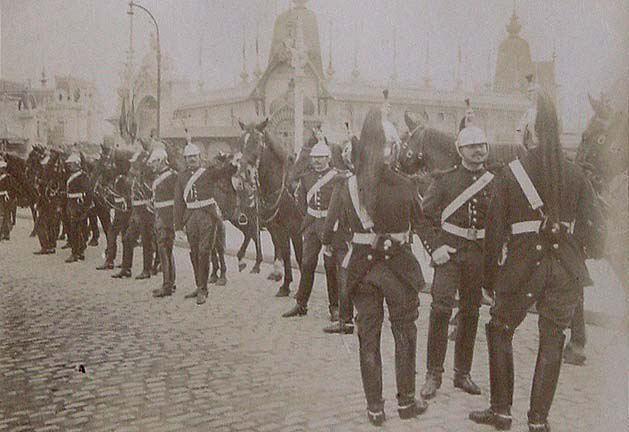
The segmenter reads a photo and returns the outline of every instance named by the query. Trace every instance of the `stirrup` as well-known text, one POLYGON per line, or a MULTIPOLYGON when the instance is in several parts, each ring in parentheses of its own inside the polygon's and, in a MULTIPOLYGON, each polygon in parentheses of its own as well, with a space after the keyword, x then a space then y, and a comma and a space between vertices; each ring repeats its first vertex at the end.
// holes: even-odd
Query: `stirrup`
POLYGON ((247 225, 248 223, 248 218, 245 213, 240 213, 239 217, 238 218, 238 224, 241 225, 247 225))

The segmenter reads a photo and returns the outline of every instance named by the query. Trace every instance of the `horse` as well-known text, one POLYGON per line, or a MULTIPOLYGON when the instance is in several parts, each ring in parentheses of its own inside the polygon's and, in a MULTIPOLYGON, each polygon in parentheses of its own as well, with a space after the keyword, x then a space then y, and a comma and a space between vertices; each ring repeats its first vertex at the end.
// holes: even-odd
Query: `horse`
POLYGON ((257 189, 259 225, 267 227, 275 249, 276 264, 280 258, 284 269, 284 280, 276 295, 279 297, 288 296, 293 278, 291 264, 291 242, 294 249, 297 262, 301 265, 303 240, 300 232, 303 216, 294 198, 289 190, 288 179, 291 166, 287 151, 265 130, 268 123, 268 118, 260 123, 245 124, 239 121, 242 132, 239 144, 242 152, 242 162, 239 170, 243 178, 254 178, 257 189))
POLYGON ((593 109, 594 113, 582 135, 581 141, 577 149, 575 161, 584 171, 591 183, 596 194, 601 211, 605 214, 607 223, 605 227, 601 227, 599 233, 603 240, 603 255, 607 256, 611 265, 625 284, 629 275, 627 258, 625 253, 629 230, 626 218, 627 200, 627 167, 629 163, 629 119, 627 112, 615 111, 601 100, 597 100, 588 95, 589 102, 593 109))

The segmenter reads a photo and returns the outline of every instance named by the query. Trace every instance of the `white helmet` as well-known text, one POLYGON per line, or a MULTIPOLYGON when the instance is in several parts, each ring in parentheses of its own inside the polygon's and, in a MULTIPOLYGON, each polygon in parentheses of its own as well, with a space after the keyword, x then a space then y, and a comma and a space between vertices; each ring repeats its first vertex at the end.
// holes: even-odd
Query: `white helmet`
POLYGON ((188 143, 184 149, 183 153, 184 157, 193 156, 198 156, 202 153, 200 149, 196 144, 192 143, 188 143))
POLYGON ((327 144, 323 141, 319 141, 316 145, 314 145, 311 151, 310 156, 313 157, 329 157, 331 156, 331 152, 327 144))
POLYGON ((68 163, 75 163, 80 164, 81 160, 80 155, 77 153, 71 153, 68 157, 65 162, 68 163))
POLYGON ((159 162, 164 161, 166 160, 168 156, 166 151, 164 149, 160 148, 155 148, 148 159, 147 163, 159 162))
POLYGON ((458 148, 469 145, 478 144, 487 144, 487 139, 485 133, 479 127, 473 126, 469 126, 464 128, 460 131, 457 139, 456 144, 458 148))

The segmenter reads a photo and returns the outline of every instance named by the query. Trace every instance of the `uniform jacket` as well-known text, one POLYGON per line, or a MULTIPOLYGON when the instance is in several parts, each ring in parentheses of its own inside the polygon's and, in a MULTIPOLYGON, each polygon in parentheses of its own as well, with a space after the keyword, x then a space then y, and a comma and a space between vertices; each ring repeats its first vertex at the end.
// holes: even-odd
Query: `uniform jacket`
MULTIPOLYGON (((484 169, 473 172, 463 166, 459 165, 436 175, 424 196, 421 206, 424 215, 430 223, 421 235, 422 244, 430 254, 436 249, 445 244, 457 249, 457 251, 471 248, 473 243, 480 247, 482 243, 481 239, 472 241, 443 230, 441 220, 443 210, 451 203, 465 190, 480 178, 487 171, 484 169)), ((492 181, 471 197, 451 215, 445 221, 460 228, 485 229, 485 221, 491 195, 492 181)))
POLYGON ((4 202, 15 199, 17 196, 17 183, 13 176, 6 172, 4 173, 0 173, 0 202, 4 202), (3 192, 7 192, 9 197, 4 196, 3 192))
POLYGON ((172 227, 174 222, 173 213, 175 192, 177 181, 177 173, 173 170, 169 168, 158 175, 154 180, 152 186, 155 215, 167 226, 172 227), (160 203, 162 203, 166 206, 161 207, 160 203))
POLYGON ((84 211, 91 207, 92 202, 91 183, 89 176, 84 171, 78 171, 78 172, 70 174, 66 181, 67 203, 70 210, 77 210, 84 211), (76 193, 77 194, 82 194, 81 198, 72 198, 71 195, 76 193))
MULTIPOLYGON (((415 291, 419 291, 425 284, 420 266, 411 249, 410 243, 400 245, 394 245, 387 250, 374 249, 370 245, 352 244, 351 248, 343 263, 347 270, 347 286, 350 292, 366 276, 376 263, 383 262, 387 266, 403 285, 415 291)), ((409 181, 404 180, 402 184, 393 185, 383 181, 379 188, 379 198, 375 213, 371 217, 374 223, 373 232, 381 234, 392 233, 411 232, 424 229, 425 222, 422 216, 416 186, 409 181)), ((324 245, 331 244, 334 234, 334 226, 337 221, 352 234, 369 232, 363 226, 353 206, 348 184, 350 179, 340 183, 333 196, 329 209, 322 240, 324 245)))
MULTIPOLYGON (((174 222, 175 230, 182 230, 190 217, 191 209, 187 208, 186 202, 201 201, 214 198, 214 189, 216 180, 224 176, 232 176, 235 172, 237 168, 230 164, 227 164, 223 167, 216 167, 212 166, 205 169, 204 173, 198 178, 192 187, 188 196, 184 197, 184 191, 189 180, 196 171, 187 169, 178 174, 176 184, 175 191, 174 222)), ((210 207, 205 207, 199 210, 210 212, 210 207)))
POLYGON ((342 179, 343 175, 333 168, 329 168, 320 172, 310 169, 301 177, 298 189, 297 199, 300 207, 300 210, 305 216, 302 223, 301 230, 303 231, 312 224, 316 222, 322 226, 329 208, 331 197, 337 183, 342 179), (309 201, 307 198, 308 193, 315 184, 326 177, 328 175, 326 183, 313 193, 309 201))
MULTIPOLYGON (((114 180, 113 185, 113 190, 123 198, 125 202, 127 210, 131 210, 131 182, 127 174, 118 174, 114 180)), ((122 203, 117 203, 118 205, 122 205, 122 203)))
MULTIPOLYGON (((536 232, 517 234, 511 234, 511 224, 519 222, 541 220, 539 212, 532 209, 518 182, 507 165, 494 181, 494 194, 491 201, 486 222, 485 254, 484 267, 486 288, 500 292, 532 292, 532 284, 536 284, 535 270, 542 260, 549 257, 557 257, 575 281, 575 287, 588 285, 592 283, 585 265, 585 248, 593 235, 593 228, 602 222, 594 208, 592 190, 580 169, 576 165, 563 160, 564 184, 561 193, 561 203, 560 216, 561 222, 574 223, 574 235, 562 229, 561 235, 551 241, 546 237, 536 232)), ((541 188, 541 157, 534 148, 520 161, 543 201, 544 197, 541 188)))

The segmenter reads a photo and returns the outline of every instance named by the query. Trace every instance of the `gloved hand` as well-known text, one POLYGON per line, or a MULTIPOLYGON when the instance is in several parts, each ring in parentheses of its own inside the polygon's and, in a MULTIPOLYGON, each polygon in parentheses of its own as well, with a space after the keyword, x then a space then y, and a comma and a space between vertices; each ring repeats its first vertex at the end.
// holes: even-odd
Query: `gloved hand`
POLYGON ((432 254, 432 259, 435 265, 442 265, 446 263, 450 260, 450 254, 458 252, 456 249, 446 244, 445 244, 435 250, 432 254))

